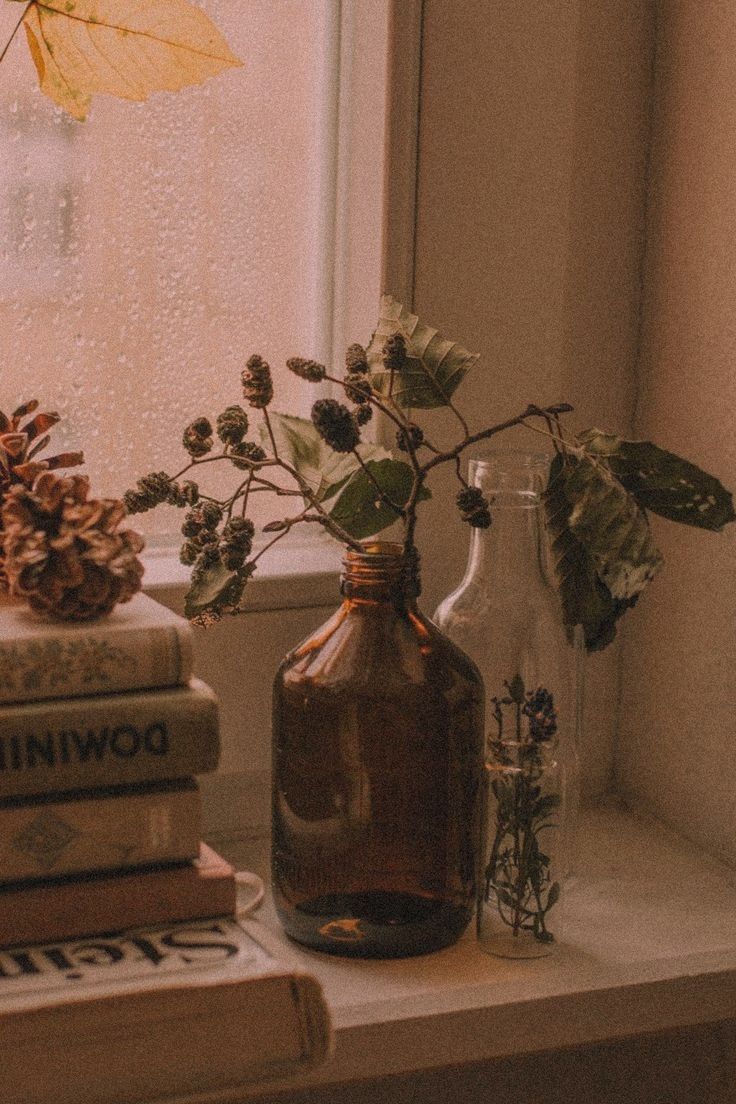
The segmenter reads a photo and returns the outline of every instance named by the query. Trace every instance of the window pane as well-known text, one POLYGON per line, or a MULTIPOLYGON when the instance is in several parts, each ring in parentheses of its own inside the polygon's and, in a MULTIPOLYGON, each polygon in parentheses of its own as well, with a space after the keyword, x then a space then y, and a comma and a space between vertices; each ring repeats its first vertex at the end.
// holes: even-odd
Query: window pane
MULTIPOLYGON (((0 410, 33 396, 63 415, 59 444, 84 448, 96 492, 118 495, 145 471, 182 467, 181 427, 195 415, 213 415, 240 398, 239 373, 250 352, 262 352, 280 372, 277 406, 303 414, 311 396, 280 367, 290 354, 326 357, 329 337, 334 130, 336 95, 336 0, 280 0, 276 5, 258 0, 208 0, 203 4, 245 66, 175 95, 161 94, 142 105, 96 97, 87 124, 78 124, 59 113, 39 91, 23 35, 19 35, 0 69, 0 410)), ((139 520, 149 534, 172 528, 177 518, 165 510, 139 520)))

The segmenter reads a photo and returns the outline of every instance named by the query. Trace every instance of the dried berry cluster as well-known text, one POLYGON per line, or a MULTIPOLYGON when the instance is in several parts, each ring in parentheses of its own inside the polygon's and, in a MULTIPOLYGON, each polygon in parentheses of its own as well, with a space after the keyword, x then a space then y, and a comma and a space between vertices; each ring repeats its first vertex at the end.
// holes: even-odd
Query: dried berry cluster
POLYGON ((165 472, 153 472, 139 479, 135 489, 127 491, 123 497, 123 503, 128 514, 142 513, 164 503, 177 507, 191 506, 196 504, 199 498, 199 489, 197 484, 191 481, 176 482, 165 472))
POLYGON ((211 501, 206 501, 187 513, 181 531, 185 539, 180 551, 181 562, 188 566, 211 566, 217 558, 230 571, 240 571, 251 552, 255 528, 249 518, 229 517, 223 527, 219 528, 223 518, 223 508, 211 501))
POLYGON ((478 487, 465 487, 457 493, 456 503, 463 520, 475 528, 485 529, 490 527, 492 520, 488 501, 478 487))
POLYGON ((241 375, 243 393, 250 406, 255 409, 265 409, 273 399, 273 386, 270 366, 264 359, 255 353, 249 359, 241 375))
POLYGON ((326 444, 336 452, 345 453, 353 452, 360 442, 360 432, 356 419, 350 410, 344 405, 333 399, 322 399, 314 403, 311 415, 313 424, 326 444))
POLYGON ((557 715, 552 694, 542 686, 535 691, 527 693, 525 702, 522 708, 522 712, 529 720, 529 737, 536 743, 546 742, 552 739, 557 731, 557 715))

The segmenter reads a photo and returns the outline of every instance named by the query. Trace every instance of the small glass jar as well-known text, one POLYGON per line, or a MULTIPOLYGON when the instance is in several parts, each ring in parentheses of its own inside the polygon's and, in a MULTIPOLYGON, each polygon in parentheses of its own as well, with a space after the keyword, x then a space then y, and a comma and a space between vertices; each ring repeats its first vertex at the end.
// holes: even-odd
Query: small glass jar
MULTIPOLYGON (((489 741, 486 769, 488 788, 485 856, 485 867, 482 873, 476 922, 479 945, 483 951, 503 957, 534 958, 549 954, 560 939, 563 866, 563 775, 554 739, 546 739, 544 729, 544 693, 523 694, 523 708, 536 709, 540 724, 523 725, 510 739, 502 735, 489 741)), ((515 686, 519 685, 515 679, 511 687, 512 706, 515 686)))

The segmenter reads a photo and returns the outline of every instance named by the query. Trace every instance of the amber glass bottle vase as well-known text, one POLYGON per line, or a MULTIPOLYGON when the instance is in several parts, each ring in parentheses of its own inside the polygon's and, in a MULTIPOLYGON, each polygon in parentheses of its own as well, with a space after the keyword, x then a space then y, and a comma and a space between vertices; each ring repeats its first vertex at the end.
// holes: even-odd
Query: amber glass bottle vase
POLYGON ((286 932, 298 942, 326 952, 359 957, 400 957, 432 951, 456 941, 470 920, 477 886, 483 763, 483 681, 474 663, 417 610, 416 599, 419 590, 417 564, 406 562, 399 545, 373 541, 362 552, 348 551, 341 583, 343 603, 329 621, 285 659, 277 675, 274 690, 273 803, 273 886, 277 910, 286 932))

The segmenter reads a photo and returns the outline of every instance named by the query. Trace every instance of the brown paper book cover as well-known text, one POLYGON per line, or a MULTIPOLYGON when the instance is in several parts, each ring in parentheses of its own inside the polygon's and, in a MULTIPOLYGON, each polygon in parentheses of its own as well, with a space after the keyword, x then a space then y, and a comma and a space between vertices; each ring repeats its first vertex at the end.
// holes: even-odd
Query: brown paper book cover
POLYGON ((233 868, 202 842, 198 859, 189 863, 125 872, 87 876, 0 888, 0 948, 23 943, 37 943, 121 931, 133 927, 235 914, 236 888, 233 868))
POLYGON ((191 860, 198 856, 201 833, 201 803, 199 789, 194 779, 179 782, 153 784, 98 791, 79 791, 67 796, 12 800, 0 803, 0 885, 19 881, 191 860))
POLYGON ((219 757, 218 709, 215 694, 199 680, 193 679, 187 687, 143 691, 0 706, 0 799, 181 778, 215 770, 219 757))
POLYGON ((51 623, 41 618, 22 603, 0 602, 0 704, 182 685, 188 682, 192 674, 192 629, 187 621, 144 594, 138 594, 130 602, 117 606, 110 616, 94 624, 51 623))
POLYGON ((284 955, 274 956, 258 938, 258 922, 221 918, 133 930, 117 935, 0 950, 0 1051, 3 1055, 2 1104, 149 1104, 152 1100, 233 1098, 239 1088, 272 1078, 285 1078, 323 1063, 331 1051, 332 1032, 329 1012, 319 982, 284 955))

